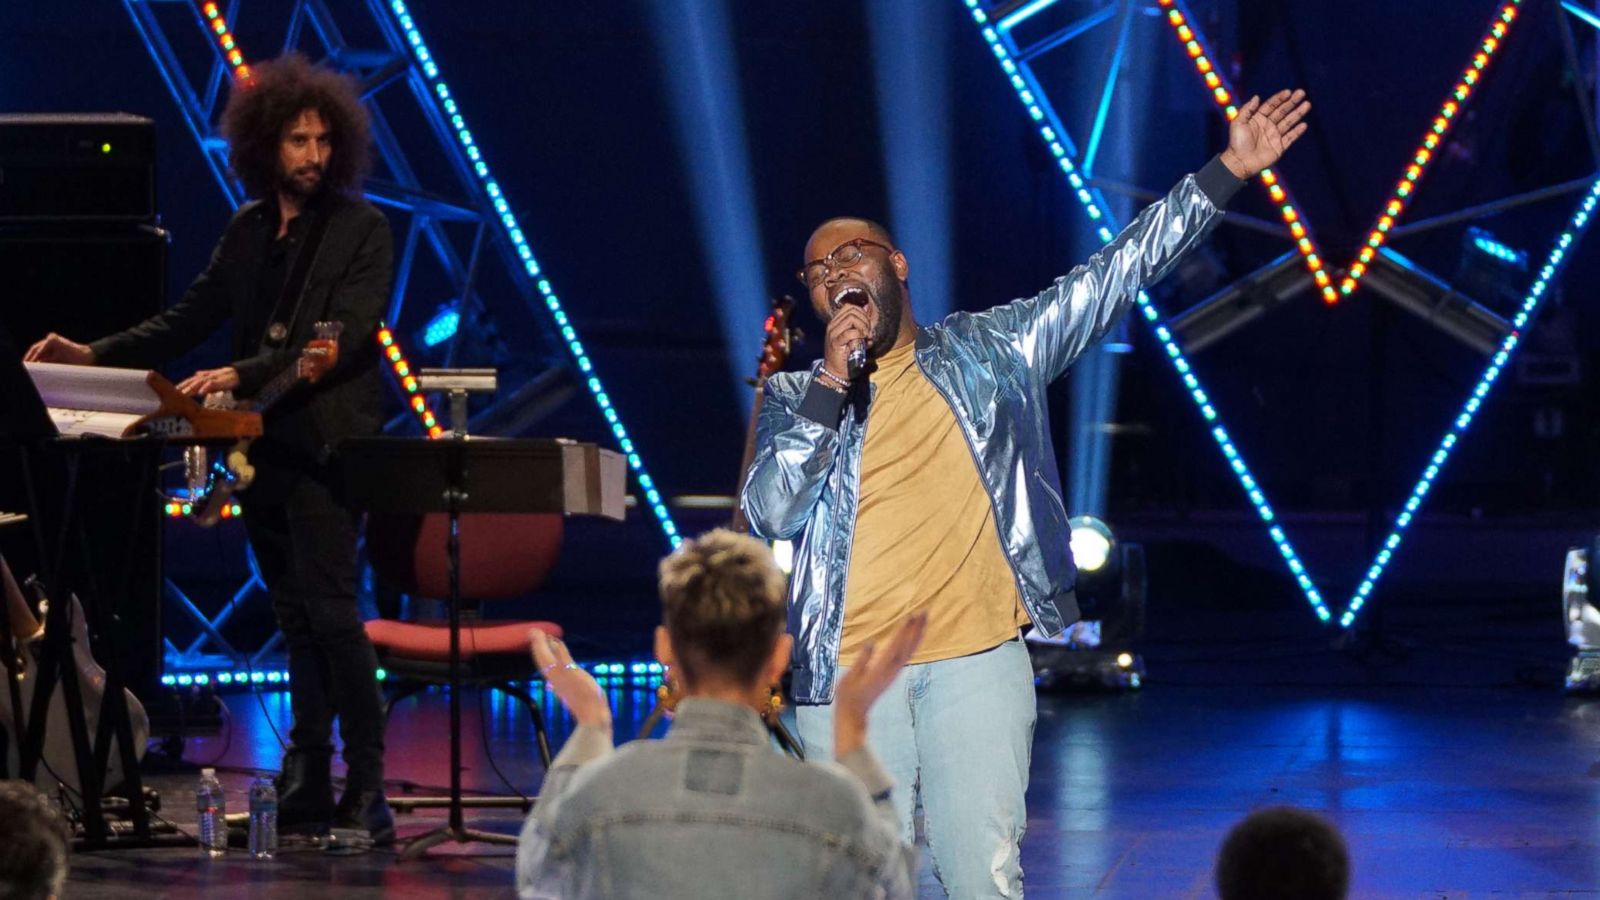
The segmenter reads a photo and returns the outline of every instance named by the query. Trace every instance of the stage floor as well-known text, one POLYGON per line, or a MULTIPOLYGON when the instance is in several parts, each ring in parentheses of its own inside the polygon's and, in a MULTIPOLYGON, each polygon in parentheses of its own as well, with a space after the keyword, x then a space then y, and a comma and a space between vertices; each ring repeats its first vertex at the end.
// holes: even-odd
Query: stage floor
MULTIPOLYGON (((1600 704, 1571 700, 1547 689, 1406 687, 1325 689, 1157 685, 1130 695, 1042 696, 1029 793, 1029 829, 1022 846, 1026 888, 1031 897, 1208 897, 1214 853, 1226 829, 1254 807, 1291 803, 1324 812, 1343 828, 1352 851, 1355 897, 1567 896, 1600 894, 1600 704)), ((392 852, 339 859, 292 848, 272 862, 254 863, 240 852, 212 862, 189 850, 84 853, 74 856, 68 897, 188 897, 219 891, 256 897, 511 896, 511 848, 449 847, 429 859, 399 862, 392 852)), ((484 749, 515 788, 532 793, 540 780, 531 727, 516 703, 493 694, 467 700, 464 780, 473 789, 508 794, 484 749)), ((277 765, 279 744, 268 722, 287 728, 287 696, 230 694, 231 733, 189 742, 187 760, 224 767, 231 809, 243 809, 249 767, 277 765)), ((437 692, 400 705, 390 726, 388 775, 426 788, 447 780, 446 701, 437 692)), ((152 774, 172 821, 192 830, 194 773, 152 774)), ((635 727, 649 697, 642 691, 618 691, 619 731, 635 727)), ((509 810, 469 816, 489 829, 515 834, 521 818, 509 810)), ((401 837, 435 826, 440 817, 431 812, 400 817, 401 837)), ((922 896, 942 897, 925 860, 922 896)), ((558 742, 569 726, 557 713, 551 722, 558 742)))

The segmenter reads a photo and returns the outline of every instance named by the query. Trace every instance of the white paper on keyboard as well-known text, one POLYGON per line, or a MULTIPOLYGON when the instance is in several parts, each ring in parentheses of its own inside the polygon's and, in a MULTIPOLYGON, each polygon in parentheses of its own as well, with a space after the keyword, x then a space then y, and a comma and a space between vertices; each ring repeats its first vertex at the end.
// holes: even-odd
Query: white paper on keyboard
POLYGON ((54 411, 59 409, 130 414, 136 417, 157 413, 161 405, 160 397, 148 383, 148 370, 69 365, 49 363, 25 363, 27 370, 45 405, 54 411))
POLYGON ((130 436, 130 429, 144 417, 136 414, 80 409, 50 407, 48 412, 59 434, 64 437, 81 437, 89 435, 117 438, 130 436))

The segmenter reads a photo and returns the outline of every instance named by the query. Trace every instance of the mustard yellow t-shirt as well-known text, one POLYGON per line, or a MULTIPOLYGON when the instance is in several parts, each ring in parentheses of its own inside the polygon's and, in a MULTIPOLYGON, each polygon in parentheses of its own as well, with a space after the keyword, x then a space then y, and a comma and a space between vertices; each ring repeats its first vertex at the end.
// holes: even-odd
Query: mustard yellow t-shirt
POLYGON ((847 580, 840 664, 850 666, 868 641, 881 646, 908 615, 925 610, 929 618, 924 640, 911 662, 919 663, 959 657, 986 650, 1015 637, 1027 618, 994 521, 992 504, 981 482, 974 457, 949 404, 915 364, 913 344, 881 356, 870 378, 876 390, 868 416, 860 479, 859 502, 847 580))

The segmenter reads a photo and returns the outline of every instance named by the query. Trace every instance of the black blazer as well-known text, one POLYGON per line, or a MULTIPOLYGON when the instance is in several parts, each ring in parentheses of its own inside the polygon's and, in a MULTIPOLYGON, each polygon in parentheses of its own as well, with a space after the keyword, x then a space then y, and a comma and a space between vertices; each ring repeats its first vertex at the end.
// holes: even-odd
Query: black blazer
POLYGON ((233 319, 232 364, 241 377, 237 395, 248 399, 279 372, 293 365, 317 321, 335 320, 344 322, 337 366, 315 385, 301 384, 267 414, 265 437, 319 461, 344 438, 375 433, 381 427, 381 354, 374 335, 388 303, 393 277, 393 238, 385 215, 363 200, 331 195, 320 203, 316 214, 332 216, 307 277, 290 337, 279 349, 260 349, 260 334, 246 334, 242 323, 253 318, 245 313, 260 303, 260 277, 278 218, 268 203, 256 200, 241 207, 226 227, 208 265, 173 306, 135 326, 91 343, 98 364, 152 369, 192 349, 229 319, 233 319))

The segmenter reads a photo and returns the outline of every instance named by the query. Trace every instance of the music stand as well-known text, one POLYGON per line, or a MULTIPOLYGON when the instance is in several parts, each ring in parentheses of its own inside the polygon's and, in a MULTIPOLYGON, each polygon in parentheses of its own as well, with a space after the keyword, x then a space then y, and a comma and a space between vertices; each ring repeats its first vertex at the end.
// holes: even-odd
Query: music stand
POLYGON ((624 467, 620 455, 586 444, 554 439, 469 438, 460 432, 441 439, 378 437, 352 439, 339 446, 340 470, 346 502, 353 508, 371 513, 416 514, 444 512, 448 514, 449 650, 450 789, 448 824, 412 839, 401 855, 410 859, 443 842, 516 844, 516 837, 469 828, 464 822, 461 777, 460 677, 460 515, 469 512, 591 514, 621 520, 624 514, 624 467))
MULTIPOLYGON (((0 418, 0 444, 14 446, 27 493, 29 512, 50 605, 25 727, 18 727, 19 777, 31 783, 41 762, 50 698, 57 686, 62 690, 78 776, 82 834, 75 842, 80 849, 130 849, 187 845, 186 837, 154 833, 143 793, 143 786, 121 669, 113 642, 105 641, 102 663, 106 676, 97 726, 92 736, 86 720, 84 690, 73 664, 71 644, 71 599, 74 578, 84 581, 99 631, 115 626, 100 591, 74 571, 68 559, 73 541, 84 548, 78 475, 85 454, 103 450, 134 451, 149 455, 151 463, 133 495, 136 499, 153 487, 154 463, 162 443, 159 438, 116 441, 61 439, 46 407, 7 334, 0 330, 0 396, 6 400, 7 415, 0 418), (47 448, 62 454, 65 470, 65 493, 60 513, 46 518, 35 491, 32 454, 47 448), (104 817, 105 780, 113 740, 119 753, 128 800, 128 816, 134 828, 130 834, 109 828, 104 817)), ((133 557, 131 543, 119 568, 125 582, 133 557)), ((19 724, 24 719, 19 705, 13 705, 19 724)))

